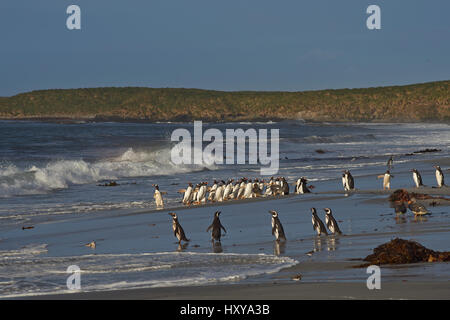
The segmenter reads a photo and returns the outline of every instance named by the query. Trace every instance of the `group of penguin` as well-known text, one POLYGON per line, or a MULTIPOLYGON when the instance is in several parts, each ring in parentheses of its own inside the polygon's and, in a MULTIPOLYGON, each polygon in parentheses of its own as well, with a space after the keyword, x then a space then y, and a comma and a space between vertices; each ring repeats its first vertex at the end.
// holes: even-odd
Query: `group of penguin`
MULTIPOLYGON (((207 182, 201 182, 194 187, 191 182, 186 189, 179 190, 180 193, 184 193, 182 203, 186 205, 206 203, 207 200, 214 202, 221 202, 226 200, 251 198, 261 196, 289 195, 289 185, 284 177, 272 178, 268 181, 256 179, 251 180, 244 177, 233 183, 235 179, 229 179, 228 182, 222 181, 218 182, 215 180, 212 187, 207 188, 207 182)), ((313 229, 319 236, 328 234, 327 228, 333 234, 342 234, 330 208, 325 208, 325 225, 318 216, 315 208, 311 208, 313 229)), ((214 215, 214 219, 211 225, 207 228, 207 232, 211 231, 211 240, 220 242, 222 230, 226 233, 226 230, 220 221, 220 211, 216 211, 214 215)), ((277 212, 273 210, 268 211, 272 216, 272 233, 277 241, 286 241, 285 233, 277 212)), ((175 212, 170 212, 174 235, 178 240, 178 244, 182 241, 189 242, 175 212)), ((355 189, 355 184, 354 179, 349 170, 345 170, 342 175, 342 183, 345 191, 350 191, 355 189)), ((307 186, 307 178, 301 177, 296 181, 294 192, 298 194, 310 193, 313 186, 307 186)), ((428 214, 428 210, 422 205, 418 203, 413 197, 407 203, 410 210, 416 215, 428 214)), ((437 184, 439 188, 445 186, 444 181, 444 176, 441 167, 435 164, 437 184)), ((158 185, 152 185, 156 188, 154 196, 157 207, 164 206, 163 198, 158 185)), ((390 189, 390 179, 394 176, 387 170, 385 174, 377 177, 383 179, 383 189, 390 189)), ((417 169, 412 169, 413 179, 417 188, 423 186, 422 177, 417 169)), ((407 208, 404 202, 394 202, 394 208, 396 213, 406 213, 407 208)), ((388 168, 392 165, 392 157, 388 162, 388 168)))
MULTIPOLYGON (((227 183, 223 180, 219 181, 215 180, 212 187, 207 187, 208 182, 200 182, 195 186, 189 182, 186 189, 181 189, 177 192, 183 193, 182 203, 186 206, 204 204, 208 201, 211 202, 220 202, 239 199, 246 199, 264 196, 268 196, 289 195, 290 190, 289 185, 284 177, 271 178, 267 181, 258 178, 250 179, 244 177, 236 181, 230 178, 227 183)), ((294 191, 297 194, 310 193, 313 186, 307 186, 307 180, 304 176, 296 180, 294 191)), ((154 198, 157 207, 164 207, 164 201, 162 195, 165 193, 160 191, 158 185, 152 185, 155 187, 154 198)))
MULTIPOLYGON (((244 177, 236 181, 230 178, 227 182, 214 180, 213 187, 208 187, 208 182, 200 182, 195 187, 191 182, 186 189, 181 189, 177 192, 183 193, 182 203, 186 206, 204 204, 208 202, 221 202, 230 200, 254 198, 264 196, 270 196, 289 195, 290 190, 289 185, 284 177, 271 178, 267 181, 258 178, 250 179, 244 177)), ((307 186, 308 180, 304 177, 299 177, 294 185, 294 194, 301 194, 310 193, 314 186, 307 186)), ((355 190, 355 181, 349 170, 345 170, 342 175, 342 184, 345 192, 355 190)), ((164 201, 162 196, 166 192, 161 192, 158 185, 154 184, 155 191, 154 194, 155 203, 158 208, 164 207, 164 201)), ((383 190, 390 189, 391 178, 394 177, 388 169, 383 175, 379 175, 378 178, 383 178, 383 190)), ((444 175, 441 167, 435 164, 437 185, 440 188, 444 186, 444 175)), ((414 182, 417 188, 423 186, 422 177, 417 169, 412 169, 413 177, 414 182)), ((388 161, 388 167, 393 164, 388 161)))
MULTIPOLYGON (((316 208, 311 208, 312 214, 312 218, 313 230, 316 231, 319 236, 328 234, 326 227, 333 234, 342 234, 337 222, 333 216, 330 208, 324 208, 326 228, 322 221, 317 214, 316 208)), ((211 231, 211 242, 220 242, 222 233, 222 229, 226 233, 226 228, 222 225, 219 217, 221 213, 220 211, 216 211, 211 225, 207 228, 206 232, 211 231)), ((272 216, 271 224, 272 226, 272 234, 275 238, 277 242, 282 241, 286 241, 285 233, 277 211, 269 210, 269 212, 272 216)), ((178 243, 181 244, 181 241, 187 242, 191 241, 186 236, 184 230, 181 225, 175 212, 170 212, 169 215, 172 216, 172 228, 175 236, 178 240, 178 243)))

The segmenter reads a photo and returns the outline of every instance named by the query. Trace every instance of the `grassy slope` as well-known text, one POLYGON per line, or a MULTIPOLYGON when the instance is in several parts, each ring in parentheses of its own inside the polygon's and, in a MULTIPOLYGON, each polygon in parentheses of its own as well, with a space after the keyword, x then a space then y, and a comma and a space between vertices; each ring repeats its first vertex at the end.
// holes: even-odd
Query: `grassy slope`
POLYGON ((450 122, 450 80, 420 84, 362 89, 348 89, 294 92, 258 92, 252 91, 228 92, 193 89, 178 89, 166 88, 162 89, 129 87, 52 90, 33 91, 10 97, 0 97, 0 118, 7 119, 42 118, 75 118, 86 119, 90 118, 124 120, 171 121, 190 121, 194 119, 201 119, 209 121, 228 121, 286 119, 300 119, 322 121, 435 121, 450 122))

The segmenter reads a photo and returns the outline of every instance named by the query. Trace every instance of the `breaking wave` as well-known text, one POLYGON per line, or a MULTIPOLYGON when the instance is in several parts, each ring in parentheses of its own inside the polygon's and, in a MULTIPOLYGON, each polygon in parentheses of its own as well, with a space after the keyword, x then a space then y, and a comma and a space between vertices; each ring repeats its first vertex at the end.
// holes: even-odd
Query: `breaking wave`
MULTIPOLYGON (((42 166, 29 165, 27 168, 20 168, 13 164, 9 163, 0 167, 0 197, 5 197, 18 195, 42 194, 54 190, 67 188, 71 185, 92 183, 103 180, 112 180, 121 178, 140 177, 145 177, 157 175, 169 175, 204 170, 205 166, 186 165, 180 166, 171 162, 170 157, 170 148, 161 149, 154 151, 136 151, 130 148, 116 158, 97 161, 92 163, 84 160, 62 160, 52 161, 42 166)), ((213 165, 205 169, 214 169, 213 165)))

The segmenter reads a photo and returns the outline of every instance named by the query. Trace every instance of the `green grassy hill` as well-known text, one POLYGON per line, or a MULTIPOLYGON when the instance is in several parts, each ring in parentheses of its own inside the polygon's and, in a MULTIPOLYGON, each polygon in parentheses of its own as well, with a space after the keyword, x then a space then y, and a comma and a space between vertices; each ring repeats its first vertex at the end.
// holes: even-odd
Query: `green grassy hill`
POLYGON ((249 91, 231 92, 191 89, 120 87, 78 89, 44 90, 28 92, 9 97, 0 97, 0 118, 5 119, 57 118, 129 121, 141 120, 150 121, 190 121, 194 120, 217 121, 237 121, 299 119, 318 121, 427 121, 450 122, 450 80, 420 84, 360 89, 348 89, 293 92, 263 92, 249 91))

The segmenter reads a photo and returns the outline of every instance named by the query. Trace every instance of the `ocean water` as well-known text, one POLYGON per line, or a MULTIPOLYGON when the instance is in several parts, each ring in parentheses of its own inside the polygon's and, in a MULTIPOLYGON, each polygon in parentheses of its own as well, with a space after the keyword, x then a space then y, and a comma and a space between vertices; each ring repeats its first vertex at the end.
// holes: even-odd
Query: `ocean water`
MULTIPOLYGON (((72 264, 81 265, 84 290, 99 290, 234 282, 276 272, 284 268, 301 263, 304 252, 323 245, 327 254, 324 259, 333 259, 333 243, 318 244, 312 233, 309 206, 315 195, 307 195, 302 198, 305 204, 293 198, 223 207, 223 219, 231 228, 221 249, 211 247, 206 229, 216 208, 176 209, 192 240, 187 248, 177 248, 167 212, 155 213, 152 184, 156 183, 167 193, 164 197, 167 209, 180 207, 181 194, 176 191, 186 187, 187 183, 245 177, 261 177, 259 165, 175 165, 170 160, 170 153, 174 143, 170 141, 171 133, 180 127, 193 131, 193 124, 159 123, 77 123, 67 124, 0 120, 0 297, 30 295, 52 292, 66 292, 67 267, 72 264), (266 211, 274 207, 282 208, 291 229, 293 242, 288 242, 286 249, 276 247, 270 233, 270 216, 263 212, 254 223, 255 211, 266 211), (94 251, 82 245, 93 240, 98 242, 94 251), (120 186, 106 187, 98 185, 115 180, 120 186), (35 226, 31 229, 22 230, 22 226, 35 226)), ((393 188, 413 186, 410 168, 419 168, 426 185, 435 185, 433 163, 450 155, 450 126, 445 124, 356 124, 306 123, 299 121, 284 122, 203 124, 203 129, 216 128, 225 133, 225 129, 280 129, 280 170, 276 176, 285 176, 290 183, 303 176, 307 177, 317 193, 343 189, 340 178, 343 169, 349 169, 355 178, 357 189, 380 189, 381 183, 375 176, 385 171, 388 158, 394 155, 393 188), (438 148, 439 152, 413 153, 427 148, 438 148)), ((389 211, 377 204, 367 210, 375 215, 355 219, 354 204, 367 200, 364 196, 355 196, 350 199, 337 195, 321 201, 321 205, 333 206, 351 213, 341 215, 346 233, 360 235, 372 229, 383 229, 389 241, 389 226, 405 231, 401 224, 379 222, 381 213, 389 211)), ((354 257, 364 253, 369 245, 352 247, 352 239, 340 240, 339 260, 347 249, 345 258, 354 257)), ((449 239, 447 231, 440 236, 423 238, 443 250, 442 238, 449 239)), ((410 222, 408 232, 419 235, 427 225, 415 225, 410 222)), ((434 217, 448 222, 447 209, 442 209, 434 217)), ((431 220, 430 225, 438 228, 440 220, 431 220)))

